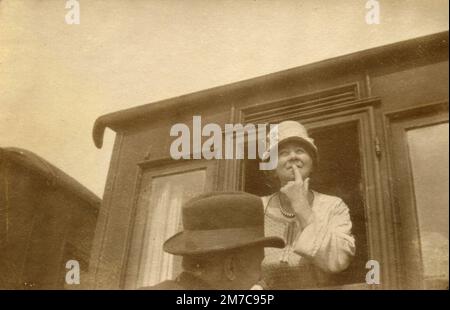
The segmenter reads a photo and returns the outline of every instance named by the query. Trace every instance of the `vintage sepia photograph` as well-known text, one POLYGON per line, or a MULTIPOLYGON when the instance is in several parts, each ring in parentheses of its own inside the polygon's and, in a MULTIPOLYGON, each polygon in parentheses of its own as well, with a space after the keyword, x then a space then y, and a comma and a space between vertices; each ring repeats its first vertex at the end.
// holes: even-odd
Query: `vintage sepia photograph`
MULTIPOLYGON (((449 2, 445 0, 354 0, 332 1, 293 0, 0 0, 0 290, 246 290, 250 291, 295 290, 448 290, 449 286, 449 50, 449 2)), ((269 304, 274 295, 250 295, 241 302, 269 304)), ((177 303, 213 303, 210 299, 189 300, 184 297, 177 303)))

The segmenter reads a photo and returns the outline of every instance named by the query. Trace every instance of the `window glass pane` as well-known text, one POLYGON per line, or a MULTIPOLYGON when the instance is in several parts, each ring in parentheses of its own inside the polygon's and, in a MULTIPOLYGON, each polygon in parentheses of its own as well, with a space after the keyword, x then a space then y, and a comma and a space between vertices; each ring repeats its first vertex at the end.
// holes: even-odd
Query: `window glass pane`
POLYGON ((448 279, 449 229, 449 194, 448 190, 449 184, 449 155, 448 151, 449 137, 449 130, 448 123, 408 130, 407 135, 413 179, 418 221, 419 223, 420 237, 424 274, 425 278, 444 277, 448 279))
POLYGON ((162 248, 164 241, 182 229, 181 216, 181 205, 188 200, 196 196, 204 191, 206 172, 205 170, 199 170, 153 178, 151 184, 152 187, 150 201, 148 205, 149 210, 148 215, 146 231, 146 241, 143 259, 143 270, 144 274, 142 286, 148 286, 156 284, 167 279, 171 279, 177 268, 174 263, 174 256, 164 252, 162 248))

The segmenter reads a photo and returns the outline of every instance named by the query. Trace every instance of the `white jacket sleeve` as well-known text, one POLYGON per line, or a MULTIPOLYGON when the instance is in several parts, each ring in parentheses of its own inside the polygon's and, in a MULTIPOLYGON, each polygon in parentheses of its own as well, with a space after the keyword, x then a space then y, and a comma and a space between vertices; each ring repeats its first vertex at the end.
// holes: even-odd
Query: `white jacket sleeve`
POLYGON ((309 223, 304 229, 294 244, 294 251, 300 255, 311 259, 314 264, 324 271, 332 273, 339 272, 345 270, 348 266, 352 257, 355 253, 355 242, 354 238, 351 234, 352 225, 349 214, 349 209, 340 198, 331 206, 326 206, 320 211, 314 211, 311 219, 309 223))

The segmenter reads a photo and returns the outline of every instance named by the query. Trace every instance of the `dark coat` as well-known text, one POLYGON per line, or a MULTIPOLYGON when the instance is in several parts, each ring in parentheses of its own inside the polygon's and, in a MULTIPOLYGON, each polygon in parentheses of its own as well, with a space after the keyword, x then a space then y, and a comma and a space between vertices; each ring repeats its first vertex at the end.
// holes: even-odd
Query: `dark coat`
POLYGON ((202 280, 196 277, 192 274, 187 272, 183 272, 174 280, 167 280, 153 286, 145 287, 139 289, 144 290, 209 290, 213 289, 212 287, 202 280))

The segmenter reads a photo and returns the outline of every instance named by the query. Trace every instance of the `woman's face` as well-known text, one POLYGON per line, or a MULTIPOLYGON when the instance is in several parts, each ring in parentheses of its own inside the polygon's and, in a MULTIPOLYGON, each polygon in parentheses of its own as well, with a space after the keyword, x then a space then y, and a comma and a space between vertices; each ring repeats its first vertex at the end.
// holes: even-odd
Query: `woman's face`
POLYGON ((280 181, 282 186, 288 182, 294 180, 294 172, 292 166, 295 165, 298 167, 303 179, 304 180, 310 176, 313 166, 313 162, 312 158, 300 142, 296 141, 288 141, 279 145, 278 154, 278 164, 276 170, 277 175, 280 181))

